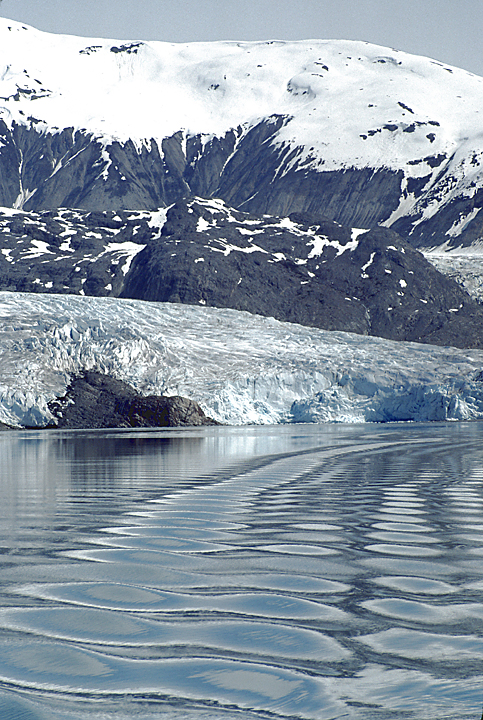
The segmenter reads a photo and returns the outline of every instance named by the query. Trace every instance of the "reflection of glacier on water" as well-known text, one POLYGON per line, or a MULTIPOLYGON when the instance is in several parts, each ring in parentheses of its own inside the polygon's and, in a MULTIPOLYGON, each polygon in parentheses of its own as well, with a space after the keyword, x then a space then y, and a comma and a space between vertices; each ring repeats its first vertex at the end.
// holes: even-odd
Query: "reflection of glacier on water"
POLYGON ((0 708, 2 720, 104 720, 108 718, 152 720, 195 720, 276 717, 310 720, 355 719, 466 720, 481 713, 483 588, 483 426, 476 424, 371 426, 298 426, 64 433, 20 432, 0 436, 2 581, 0 609, 0 708))

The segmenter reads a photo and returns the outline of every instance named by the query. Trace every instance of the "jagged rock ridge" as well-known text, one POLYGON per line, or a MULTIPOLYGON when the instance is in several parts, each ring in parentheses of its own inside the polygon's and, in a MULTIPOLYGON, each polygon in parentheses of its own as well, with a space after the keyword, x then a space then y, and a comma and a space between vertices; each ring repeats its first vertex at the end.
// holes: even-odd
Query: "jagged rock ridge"
POLYGON ((118 296, 122 290, 133 259, 146 245, 160 235, 160 231, 165 219, 165 212, 151 213, 116 211, 103 211, 83 212, 65 209, 38 213, 0 209, 0 289, 27 292, 44 292, 104 296, 118 296))

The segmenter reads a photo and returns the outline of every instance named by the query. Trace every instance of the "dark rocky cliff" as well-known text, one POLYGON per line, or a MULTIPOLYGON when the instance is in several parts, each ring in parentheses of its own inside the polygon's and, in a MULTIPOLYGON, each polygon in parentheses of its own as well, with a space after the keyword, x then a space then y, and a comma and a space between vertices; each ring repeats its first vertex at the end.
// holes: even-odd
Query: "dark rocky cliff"
POLYGON ((181 201, 170 209, 160 236, 135 257, 121 296, 155 301, 174 302, 232 308, 274 317, 278 319, 331 330, 342 330, 394 339, 469 347, 483 347, 483 309, 456 283, 441 274, 415 250, 392 230, 381 228, 359 234, 330 220, 303 213, 292 213, 289 219, 250 216, 219 205, 193 201, 181 201))
MULTIPOLYGON (((0 120, 0 206, 20 207, 27 211, 44 211, 63 207, 85 210, 151 210, 168 206, 186 196, 219 197, 235 208, 258 214, 288 215, 293 212, 310 212, 352 227, 372 228, 388 220, 404 199, 411 195, 413 204, 394 224, 394 228, 414 246, 438 245, 450 239, 445 234, 462 217, 483 205, 482 191, 472 195, 453 193, 446 203, 441 201, 454 184, 446 156, 425 158, 428 172, 439 169, 438 179, 432 180, 431 174, 405 183, 404 172, 390 170, 382 166, 333 170, 307 168, 299 159, 301 148, 275 143, 275 135, 289 118, 274 115, 249 128, 234 128, 221 137, 186 136, 181 131, 159 142, 152 140, 136 145, 131 141, 106 143, 88 133, 67 128, 55 133, 43 131, 42 124, 31 117, 29 126, 14 124, 10 128, 0 120), (430 217, 424 219, 423 212, 436 198, 442 207, 430 217)), ((483 212, 478 212, 463 229, 457 244, 472 242, 482 234, 483 212)))

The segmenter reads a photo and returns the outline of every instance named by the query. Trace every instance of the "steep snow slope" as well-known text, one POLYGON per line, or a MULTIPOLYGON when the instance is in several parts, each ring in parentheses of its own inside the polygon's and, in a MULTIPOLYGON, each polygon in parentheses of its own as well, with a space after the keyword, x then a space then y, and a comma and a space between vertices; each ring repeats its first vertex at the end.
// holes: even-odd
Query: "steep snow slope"
POLYGON ((149 209, 170 203, 188 193, 209 196, 215 193, 234 206, 256 212, 280 214, 304 210, 321 212, 345 224, 366 228, 382 222, 413 238, 414 244, 471 243, 481 235, 483 141, 481 131, 483 79, 436 61, 361 42, 315 40, 294 42, 210 43, 173 44, 156 42, 131 43, 52 35, 0 18, 0 116, 5 122, 1 135, 0 163, 11 176, 0 183, 0 204, 35 209, 62 207, 149 209))
MULTIPOLYGON (((49 128, 70 127, 121 141, 168 137, 178 131, 222 135, 232 128, 273 115, 283 115, 292 119, 279 131, 276 140, 302 147, 305 158, 316 165, 322 158, 327 166, 367 167, 381 154, 386 166, 396 170, 419 155, 418 151, 437 155, 464 144, 464 153, 474 144, 479 129, 483 79, 431 60, 363 42, 314 40, 293 42, 224 42, 177 44, 157 42, 125 43, 48 34, 1 18, 0 29, 3 66, 0 89, 7 118, 22 123, 32 113, 49 128), (396 124, 398 128, 380 127, 380 123, 396 124)), ((414 174, 422 175, 417 165, 414 174)))
POLYGON ((198 401, 209 416, 226 423, 251 423, 470 419, 483 418, 483 351, 468 351, 391 341, 307 328, 237 311, 107 298, 24 294, 1 292, 0 297, 0 421, 17 425, 42 425, 52 419, 46 402, 64 394, 71 373, 93 368, 126 381, 145 394, 179 394, 198 401))

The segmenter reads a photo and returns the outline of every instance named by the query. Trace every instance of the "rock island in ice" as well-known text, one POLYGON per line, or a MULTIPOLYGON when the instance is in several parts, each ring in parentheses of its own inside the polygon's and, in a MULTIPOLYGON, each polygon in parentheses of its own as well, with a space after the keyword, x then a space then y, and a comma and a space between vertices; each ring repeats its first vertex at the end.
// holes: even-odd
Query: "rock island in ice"
POLYGON ((0 292, 0 422, 19 427, 44 425, 53 420, 47 402, 64 394, 71 376, 85 369, 97 369, 127 382, 144 394, 183 395, 198 402, 210 417, 227 424, 306 422, 358 422, 471 420, 483 418, 483 351, 400 342, 305 327, 233 310, 109 298, 0 292))

